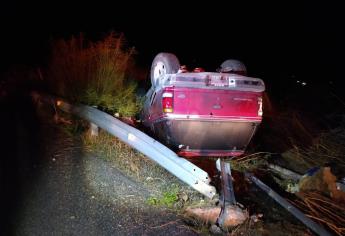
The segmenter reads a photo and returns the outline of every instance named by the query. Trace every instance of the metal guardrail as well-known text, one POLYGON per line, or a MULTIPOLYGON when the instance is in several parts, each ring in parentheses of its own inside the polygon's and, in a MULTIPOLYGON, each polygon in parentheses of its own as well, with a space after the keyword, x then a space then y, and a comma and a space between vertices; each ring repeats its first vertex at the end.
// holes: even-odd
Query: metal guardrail
MULTIPOLYGON (((302 175, 290 170, 277 165, 269 164, 268 168, 278 173, 288 179, 291 179, 295 181, 301 180, 300 179, 304 176, 302 175)), ((337 189, 341 191, 345 192, 345 180, 344 178, 341 180, 336 182, 337 189)))
MULTIPOLYGON (((48 103, 52 102, 65 112, 73 114, 85 119, 110 133, 137 150, 144 154, 149 158, 157 163, 181 180, 205 196, 212 199, 216 193, 215 187, 210 185, 210 179, 207 173, 187 160, 176 155, 176 153, 154 139, 137 129, 128 125, 112 116, 89 106, 81 105, 72 105, 65 101, 49 96, 40 96, 40 99, 48 103)), ((318 234, 327 236, 331 234, 320 225, 307 217, 299 210, 250 173, 246 173, 246 177, 248 178, 288 211, 308 227, 318 234)), ((39 96, 39 95, 33 92, 32 97, 39 96)), ((298 174, 294 173, 297 177, 298 178, 298 174)))
POLYGON ((246 177, 250 179, 252 181, 260 188, 265 192, 278 203, 298 219, 309 228, 319 235, 322 236, 331 236, 331 233, 330 233, 321 226, 305 215, 298 209, 282 197, 261 181, 253 175, 250 173, 246 173, 246 177))
POLYGON ((50 101, 54 101, 57 106, 64 111, 76 115, 93 123, 142 153, 160 165, 181 180, 205 196, 212 199, 216 195, 216 190, 214 186, 210 185, 210 179, 207 173, 192 163, 183 158, 181 158, 168 148, 159 142, 134 127, 130 126, 108 114, 91 107, 83 105, 72 105, 65 101, 59 99, 51 98, 50 101))

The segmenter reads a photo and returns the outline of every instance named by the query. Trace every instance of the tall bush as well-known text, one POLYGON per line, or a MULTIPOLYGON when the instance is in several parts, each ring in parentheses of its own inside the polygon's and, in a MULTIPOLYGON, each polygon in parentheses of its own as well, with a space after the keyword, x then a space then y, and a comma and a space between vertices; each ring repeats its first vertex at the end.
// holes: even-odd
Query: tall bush
POLYGON ((128 78, 128 73, 134 65, 133 60, 134 48, 125 48, 123 35, 118 35, 111 33, 101 41, 93 42, 84 39, 82 35, 78 37, 73 37, 69 40, 60 39, 53 42, 51 58, 48 68, 47 74, 50 90, 57 95, 65 98, 74 103, 81 103, 98 107, 113 113, 118 113, 123 116, 131 116, 135 114, 139 108, 139 103, 135 96, 136 83, 128 78))

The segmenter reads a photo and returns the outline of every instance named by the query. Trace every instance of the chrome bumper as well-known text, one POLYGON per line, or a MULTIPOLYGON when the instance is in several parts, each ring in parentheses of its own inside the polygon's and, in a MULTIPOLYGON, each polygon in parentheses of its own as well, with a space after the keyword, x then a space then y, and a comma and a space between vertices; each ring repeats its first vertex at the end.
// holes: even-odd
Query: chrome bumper
POLYGON ((184 156, 237 156, 242 154, 250 141, 260 123, 259 121, 246 120, 242 121, 226 120, 213 120, 191 119, 180 119, 164 118, 154 123, 154 130, 159 139, 174 150, 184 156))

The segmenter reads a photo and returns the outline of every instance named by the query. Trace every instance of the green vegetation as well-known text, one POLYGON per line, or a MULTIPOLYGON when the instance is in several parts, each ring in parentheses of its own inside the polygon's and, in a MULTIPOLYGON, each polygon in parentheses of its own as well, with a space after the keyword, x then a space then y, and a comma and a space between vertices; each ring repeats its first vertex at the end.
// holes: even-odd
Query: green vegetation
POLYGON ((96 153, 101 157, 113 164, 124 173, 139 182, 144 184, 153 194, 153 196, 147 200, 148 204, 172 207, 173 206, 177 209, 194 202, 200 201, 203 197, 203 196, 185 184, 184 184, 177 178, 160 166, 142 154, 133 149, 126 144, 102 130, 101 130, 97 138, 93 138, 86 134, 83 135, 83 143, 88 150, 96 153))
POLYGON ((271 153, 263 152, 259 152, 257 153, 249 154, 245 156, 235 159, 230 161, 231 167, 233 169, 242 172, 248 171, 252 171, 258 169, 267 169, 267 159, 270 157, 271 153))
POLYGON ((290 168, 302 174, 306 172, 309 169, 316 166, 323 166, 331 163, 339 169, 344 169, 345 167, 344 152, 345 154, 345 127, 337 127, 339 128, 330 131, 321 133, 320 135, 313 140, 313 144, 311 146, 307 147, 296 145, 288 151, 282 154, 282 157, 286 160, 287 168, 290 168))
MULTIPOLYGON (((65 98, 73 103, 81 103, 97 107, 113 114, 118 113, 122 116, 134 116, 140 108, 140 101, 135 95, 136 84, 130 80, 129 72, 134 64, 132 60, 134 49, 124 49, 124 41, 121 35, 112 34, 98 42, 87 42, 82 36, 68 40, 61 40, 53 42, 53 51, 47 74, 47 80, 52 93, 65 98)), ((321 132, 311 132, 313 129, 312 122, 291 109, 266 115, 260 128, 253 141, 256 146, 248 150, 249 154, 231 161, 232 168, 242 172, 249 171, 253 172, 257 171, 268 172, 267 165, 273 156, 281 158, 284 167, 303 174, 310 168, 316 166, 321 166, 329 162, 335 162, 340 169, 345 167, 344 157, 345 147, 345 127, 343 123, 338 129, 321 132)), ((100 131, 98 138, 93 138, 86 134, 82 135, 85 147, 113 164, 123 172, 137 181, 142 183, 154 194, 146 200, 151 205, 173 207, 180 210, 185 206, 199 203, 205 204, 202 196, 152 161, 143 155, 104 131, 100 131)), ((244 233, 248 235, 259 235, 271 227, 278 227, 274 223, 262 222, 256 223, 251 217, 247 222, 234 230, 240 235, 244 233)), ((296 192, 296 182, 278 178, 272 175, 272 179, 284 189, 290 192, 296 192)), ((65 126, 65 131, 71 135, 80 135, 83 126, 78 123, 65 126)))
POLYGON ((73 103, 81 103, 97 107, 113 114, 118 113, 122 116, 132 116, 136 114, 139 109, 139 103, 135 95, 136 83, 129 78, 129 72, 134 64, 133 62, 134 48, 125 49, 124 44, 124 36, 111 33, 102 40, 95 42, 85 40, 81 34, 79 37, 73 37, 69 40, 57 40, 53 42, 51 59, 47 71, 47 81, 51 92, 60 97, 62 97, 73 103))
MULTIPOLYGON (((62 131, 68 135, 68 136, 73 137, 78 136, 83 134, 87 128, 87 122, 84 121, 75 117, 69 116, 71 119, 66 120, 61 127, 62 131)), ((59 116, 60 115, 55 115, 58 117, 61 119, 59 116)))
POLYGON ((178 202, 179 198, 178 193, 179 195, 180 188, 178 185, 174 184, 172 184, 169 190, 165 191, 160 198, 152 197, 151 196, 148 200, 148 203, 151 205, 162 205, 166 206, 171 207, 177 202, 178 202))
MULTIPOLYGON (((50 92, 75 104, 80 103, 92 106, 112 114, 119 113, 120 116, 135 116, 140 109, 141 99, 135 96, 136 83, 131 80, 131 72, 134 67, 133 56, 135 52, 133 48, 126 48, 123 36, 112 33, 102 40, 95 42, 85 40, 82 35, 66 40, 57 40, 52 43, 52 53, 48 68, 42 78, 46 79, 50 92)), ((150 202, 161 205, 171 206, 181 202, 180 206, 193 199, 200 199, 201 195, 197 193, 188 186, 181 184, 180 180, 152 161, 116 138, 101 130, 97 138, 93 138, 85 132, 81 134, 81 130, 86 127, 81 120, 73 120, 72 123, 64 123, 64 131, 71 135, 81 135, 84 144, 87 149, 110 162, 127 175, 147 186, 153 194, 150 202), (182 192, 183 197, 179 197, 182 192)))

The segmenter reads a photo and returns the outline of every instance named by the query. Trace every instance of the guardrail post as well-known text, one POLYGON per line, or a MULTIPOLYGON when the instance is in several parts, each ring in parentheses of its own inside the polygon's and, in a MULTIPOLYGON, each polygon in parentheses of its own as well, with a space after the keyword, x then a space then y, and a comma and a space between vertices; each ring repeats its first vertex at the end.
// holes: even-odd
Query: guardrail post
MULTIPOLYGON (((94 123, 90 122, 89 124, 90 124, 89 128, 89 132, 91 137, 97 137, 99 133, 99 127, 94 123)), ((98 107, 94 105, 95 106, 90 106, 96 109, 98 108, 98 107)))
POLYGON ((216 195, 216 188, 210 184, 210 178, 206 172, 185 159, 180 157, 174 152, 156 140, 132 126, 128 125, 112 116, 92 107, 83 105, 73 105, 60 99, 51 97, 62 111, 76 115, 90 122, 90 128, 94 128, 98 131, 99 127, 145 155, 149 158, 157 163, 181 180, 202 194, 211 199, 216 195))
POLYGON ((97 137, 99 133, 99 127, 95 124, 91 122, 90 123, 89 131, 91 136, 93 137, 97 137))

